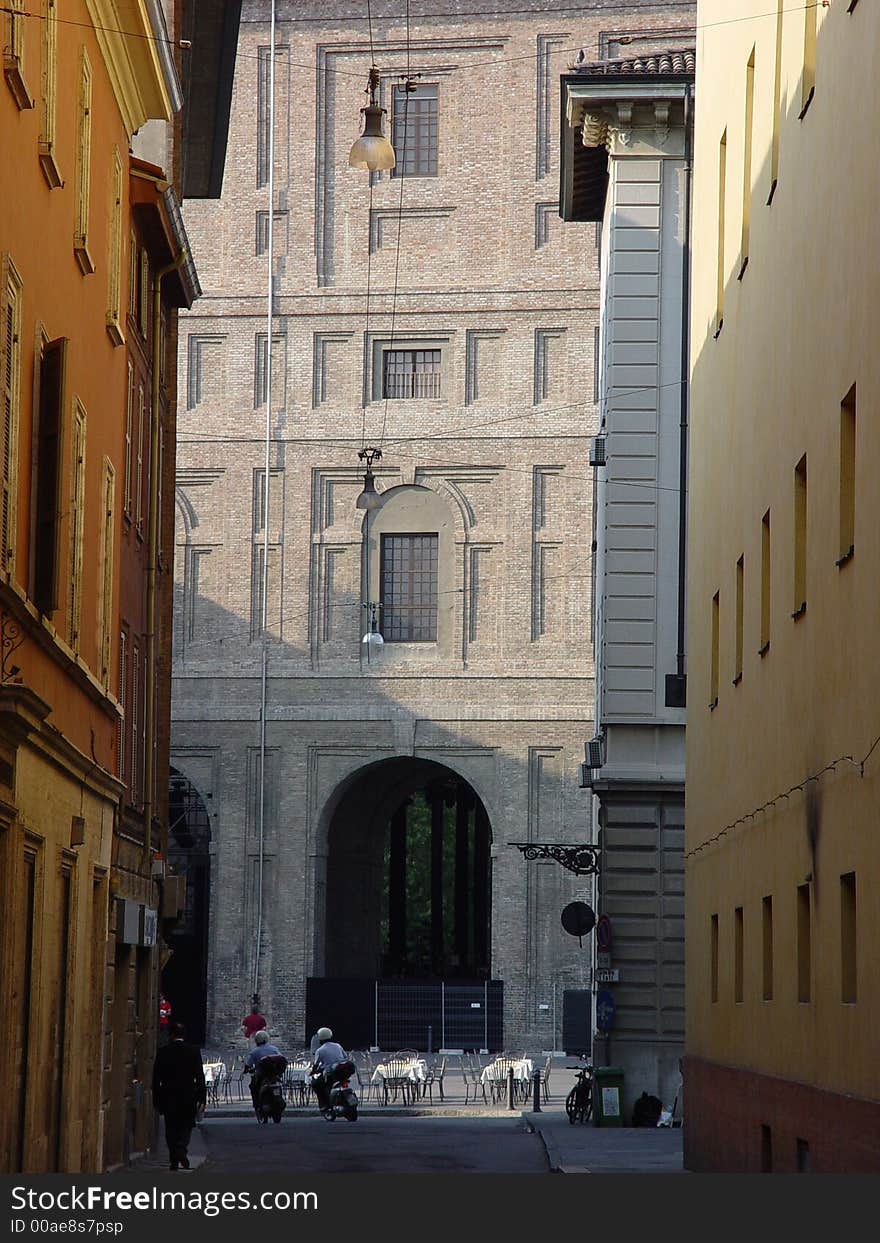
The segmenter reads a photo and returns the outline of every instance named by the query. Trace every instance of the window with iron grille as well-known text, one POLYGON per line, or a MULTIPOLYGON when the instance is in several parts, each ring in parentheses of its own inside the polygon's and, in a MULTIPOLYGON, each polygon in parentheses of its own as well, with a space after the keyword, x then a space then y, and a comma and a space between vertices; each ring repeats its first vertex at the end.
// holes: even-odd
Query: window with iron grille
POLYGON ((382 536, 380 575, 381 630, 385 641, 435 641, 437 637, 438 534, 394 534, 382 536))
POLYGON ((416 398, 439 398, 441 394, 441 350, 437 349, 421 350, 386 350, 383 356, 383 374, 382 397, 395 399, 416 398))
POLYGON ((438 144, 438 86, 434 85, 417 85, 409 93, 404 86, 394 86, 392 105, 392 142, 397 160, 391 176, 437 176, 438 144))

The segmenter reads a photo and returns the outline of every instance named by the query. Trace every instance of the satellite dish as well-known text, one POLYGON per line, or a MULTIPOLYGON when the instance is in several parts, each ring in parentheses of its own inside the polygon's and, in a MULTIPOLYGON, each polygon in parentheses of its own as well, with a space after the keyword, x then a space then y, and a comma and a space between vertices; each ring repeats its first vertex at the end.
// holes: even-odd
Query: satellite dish
POLYGON ((579 944, 582 944, 581 938, 592 930, 596 922, 596 917, 592 908, 587 903, 576 901, 567 905, 562 911, 561 920, 564 930, 571 935, 579 937, 579 944))

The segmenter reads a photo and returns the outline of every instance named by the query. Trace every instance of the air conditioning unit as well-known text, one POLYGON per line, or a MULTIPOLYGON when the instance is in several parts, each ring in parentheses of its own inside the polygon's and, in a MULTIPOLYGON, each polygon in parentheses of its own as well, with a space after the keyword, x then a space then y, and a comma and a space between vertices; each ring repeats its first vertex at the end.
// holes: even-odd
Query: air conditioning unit
POLYGON ((603 735, 598 734, 585 743, 585 762, 592 769, 599 769, 603 767, 605 762, 605 740, 603 735))
POLYGON ((592 789, 592 771, 590 767, 587 763, 582 763, 579 767, 580 776, 579 785, 579 789, 592 789))
POLYGON ((591 466, 606 466, 606 435, 598 435, 592 438, 590 446, 589 462, 591 466))

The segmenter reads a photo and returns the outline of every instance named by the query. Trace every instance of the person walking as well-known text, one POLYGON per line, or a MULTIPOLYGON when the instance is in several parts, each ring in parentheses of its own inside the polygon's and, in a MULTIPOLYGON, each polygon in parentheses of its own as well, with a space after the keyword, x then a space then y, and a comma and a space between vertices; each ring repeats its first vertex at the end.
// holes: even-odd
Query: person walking
POLYGON ((242 1021, 242 1029, 246 1037, 249 1041, 253 1039, 257 1031, 264 1030, 267 1026, 267 1022, 264 1016, 260 1012, 257 1004, 253 1003, 250 1013, 246 1015, 242 1021))
POLYGON ((154 1105, 164 1118, 166 1140, 169 1152, 169 1170, 190 1169, 187 1151, 198 1108, 206 1103, 207 1092, 201 1056, 198 1048, 184 1043, 185 1029, 182 1023, 170 1022, 169 1027, 169 1042, 157 1051, 153 1072, 152 1089, 154 1105))

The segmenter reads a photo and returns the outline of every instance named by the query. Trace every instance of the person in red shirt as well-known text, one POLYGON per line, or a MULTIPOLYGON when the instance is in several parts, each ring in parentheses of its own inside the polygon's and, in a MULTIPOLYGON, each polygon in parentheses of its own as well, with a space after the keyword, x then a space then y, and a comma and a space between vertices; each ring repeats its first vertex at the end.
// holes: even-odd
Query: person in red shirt
POLYGON ((159 1001, 159 1033, 160 1045, 166 1043, 168 1038, 168 1032, 172 1011, 171 1003, 160 992, 159 1001))
POLYGON ((257 1004, 253 1004, 251 1008, 251 1012, 245 1016, 242 1022, 242 1028, 246 1037, 251 1040, 256 1032, 267 1028, 267 1022, 265 1018, 259 1011, 257 1004))

